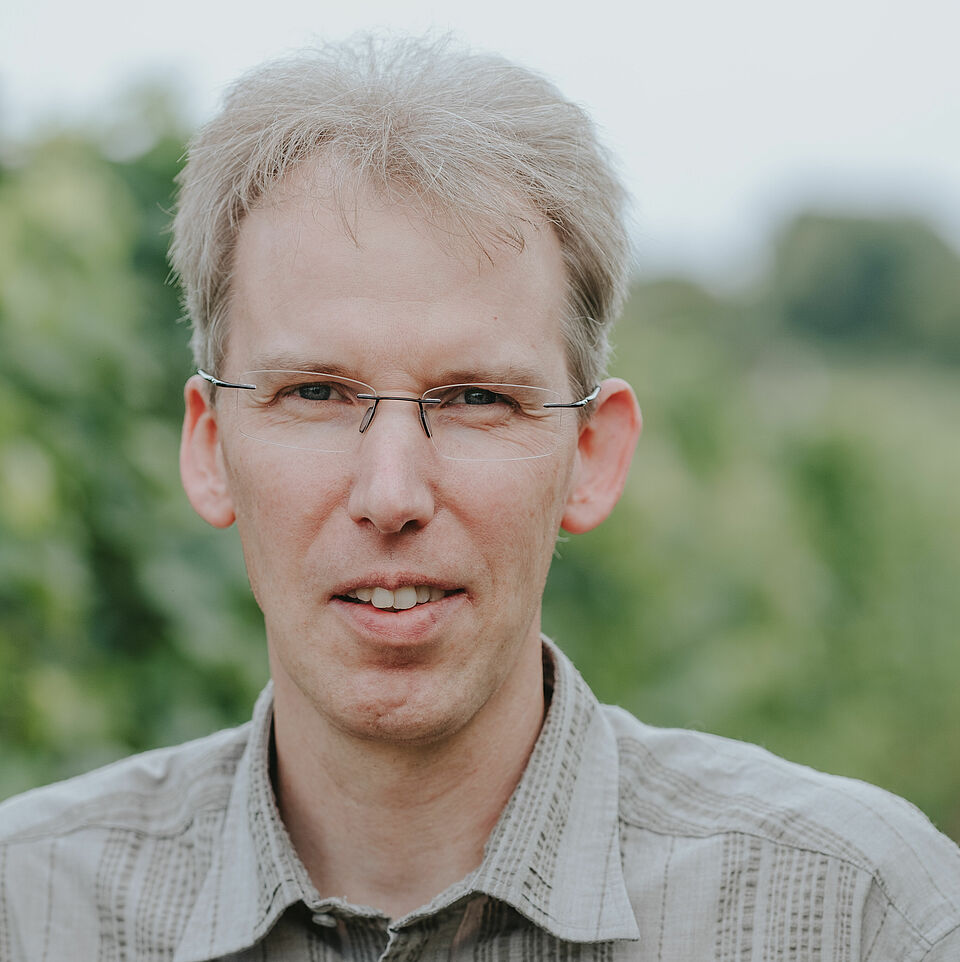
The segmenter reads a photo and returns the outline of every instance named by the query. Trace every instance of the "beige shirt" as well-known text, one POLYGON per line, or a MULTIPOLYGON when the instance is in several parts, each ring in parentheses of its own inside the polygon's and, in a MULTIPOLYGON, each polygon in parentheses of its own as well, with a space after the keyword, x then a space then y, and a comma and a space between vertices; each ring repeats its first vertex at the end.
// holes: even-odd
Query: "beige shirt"
POLYGON ((390 921, 375 910, 317 894, 291 845, 277 811, 269 774, 272 692, 266 687, 247 726, 170 749, 150 752, 69 781, 28 793, 0 805, 0 962, 110 962, 114 960, 404 960, 671 962, 754 960, 915 960, 960 961, 960 852, 907 803, 863 783, 827 776, 787 763, 758 748, 699 733, 652 729, 621 710, 600 706, 567 659, 547 642, 546 652, 553 662, 554 689, 548 715, 525 774, 489 839, 482 864, 470 875, 406 917, 390 921))

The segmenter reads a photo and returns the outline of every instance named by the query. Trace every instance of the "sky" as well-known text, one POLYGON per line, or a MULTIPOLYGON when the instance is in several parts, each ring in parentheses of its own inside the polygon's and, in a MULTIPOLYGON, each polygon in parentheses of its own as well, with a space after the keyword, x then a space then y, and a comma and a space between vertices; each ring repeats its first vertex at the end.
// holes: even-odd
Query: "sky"
POLYGON ((161 79, 180 90, 192 122, 211 115, 225 86, 246 68, 316 40, 344 38, 359 30, 453 33, 472 47, 500 52, 550 76, 568 96, 588 108, 616 156, 636 202, 632 220, 642 272, 681 271, 723 286, 758 272, 771 234, 795 211, 808 207, 881 214, 917 212, 960 247, 960 70, 956 69, 960 14, 958 0, 638 0, 591 0, 574 5, 561 0, 447 0, 341 0, 337 3, 275 0, 266 3, 169 0, 161 5, 135 5, 126 0, 2 0, 0 7, 0 136, 15 137, 57 117, 73 121, 106 116, 125 88, 147 79, 161 79))

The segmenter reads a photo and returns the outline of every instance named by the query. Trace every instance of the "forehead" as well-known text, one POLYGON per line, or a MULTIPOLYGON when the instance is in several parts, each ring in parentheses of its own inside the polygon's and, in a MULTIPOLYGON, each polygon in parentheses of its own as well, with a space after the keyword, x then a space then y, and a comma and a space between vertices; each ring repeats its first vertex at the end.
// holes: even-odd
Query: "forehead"
POLYGON ((541 364, 545 378, 565 373, 561 324, 566 296, 566 276, 560 244, 552 228, 533 213, 522 225, 523 250, 492 241, 482 246, 441 218, 429 217, 419 208, 395 199, 386 200, 367 188, 352 191, 349 205, 337 206, 321 171, 286 179, 244 218, 235 253, 227 353, 228 364, 246 370, 268 357, 301 357, 314 363, 327 359, 341 365, 354 363, 371 378, 380 371, 428 377, 439 367, 490 369, 518 361, 541 364))

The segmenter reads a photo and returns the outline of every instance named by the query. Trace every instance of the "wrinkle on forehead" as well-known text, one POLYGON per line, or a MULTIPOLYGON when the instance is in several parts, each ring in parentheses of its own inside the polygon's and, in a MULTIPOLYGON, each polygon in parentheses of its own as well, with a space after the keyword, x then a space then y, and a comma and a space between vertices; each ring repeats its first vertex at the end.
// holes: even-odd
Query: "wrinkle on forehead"
POLYGON ((377 182, 370 173, 362 174, 349 164, 321 154, 298 165, 270 187, 250 210, 288 212, 295 211, 318 220, 323 212, 334 213, 344 234, 360 249, 363 245, 363 215, 365 211, 391 211, 406 216, 412 228, 433 234, 434 239, 448 251, 467 263, 475 258, 480 262, 493 262, 498 252, 521 253, 538 235, 549 233, 558 241, 554 226, 540 213, 523 201, 506 184, 500 193, 501 209, 495 213, 445 207, 427 192, 419 191, 395 178, 377 182))
MULTIPOLYGON (((389 276, 409 279, 411 284, 396 284, 395 289, 427 291, 444 281, 444 275, 463 272, 466 284, 493 272, 505 278, 520 273, 527 277, 526 286, 535 278, 540 279, 540 299, 545 308, 562 307, 567 294, 566 268, 559 238, 549 224, 533 212, 521 226, 524 243, 521 249, 484 236, 485 248, 473 238, 458 232, 458 225, 450 219, 431 218, 424 214, 424 205, 415 197, 398 204, 376 193, 372 188, 353 182, 348 225, 333 193, 333 174, 322 163, 295 171, 267 195, 258 207, 250 211, 240 231, 234 261, 234 293, 262 286, 271 274, 329 276, 331 270, 344 281, 353 276, 357 281, 352 296, 382 298, 386 286, 379 282, 389 276), (542 273, 542 265, 548 261, 557 265, 548 278, 542 273), (259 251, 255 258, 248 256, 254 248, 259 251), (411 258, 410 249, 419 252, 411 258)), ((558 311, 557 324, 563 325, 558 311)))

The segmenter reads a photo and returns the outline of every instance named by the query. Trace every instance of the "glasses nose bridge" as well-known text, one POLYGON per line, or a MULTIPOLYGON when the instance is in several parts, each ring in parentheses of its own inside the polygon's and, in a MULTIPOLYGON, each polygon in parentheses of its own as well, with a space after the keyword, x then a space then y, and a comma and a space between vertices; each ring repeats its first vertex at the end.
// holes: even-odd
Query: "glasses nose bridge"
POLYGON ((427 398, 402 395, 383 395, 359 393, 357 397, 363 400, 368 400, 372 402, 362 418, 359 430, 363 435, 371 425, 377 413, 379 405, 382 401, 405 401, 417 404, 420 424, 424 433, 428 439, 432 439, 432 432, 425 411, 426 407, 432 402, 427 398))

